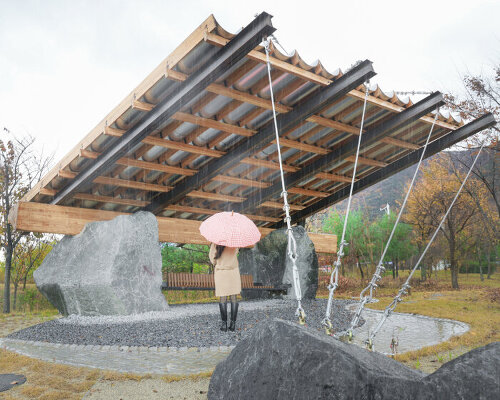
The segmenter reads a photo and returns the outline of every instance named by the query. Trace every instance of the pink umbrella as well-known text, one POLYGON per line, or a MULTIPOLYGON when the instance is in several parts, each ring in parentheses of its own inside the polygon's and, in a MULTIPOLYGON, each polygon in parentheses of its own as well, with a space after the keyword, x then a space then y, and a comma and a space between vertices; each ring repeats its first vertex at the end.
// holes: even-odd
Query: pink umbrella
POLYGON ((253 245, 260 240, 261 235, 256 225, 247 217, 241 214, 232 212, 222 212, 213 215, 206 220, 201 224, 199 229, 201 234, 209 241, 216 244, 231 247, 245 247, 253 245))

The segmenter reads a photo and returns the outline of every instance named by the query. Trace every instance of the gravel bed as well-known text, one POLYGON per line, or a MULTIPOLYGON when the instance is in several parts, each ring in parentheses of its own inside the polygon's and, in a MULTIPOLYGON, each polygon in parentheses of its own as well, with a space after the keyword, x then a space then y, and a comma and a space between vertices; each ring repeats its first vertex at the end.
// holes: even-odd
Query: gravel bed
MULTIPOLYGON (((256 325, 268 319, 277 318, 293 321, 297 320, 295 316, 296 302, 281 300, 267 300, 263 301, 240 302, 236 332, 223 332, 219 331, 220 317, 217 303, 186 305, 172 305, 167 313, 151 313, 129 317, 68 317, 46 322, 15 332, 7 337, 16 339, 68 344, 91 345, 104 345, 162 347, 201 347, 234 345, 249 334, 256 325)), ((307 315, 307 328, 322 330, 321 324, 326 306, 327 299, 303 300, 303 307, 307 315)), ((335 330, 342 330, 348 327, 352 314, 344 308, 350 301, 334 300, 332 311, 332 320, 335 330)), ((228 303, 228 315, 230 309, 228 303)))

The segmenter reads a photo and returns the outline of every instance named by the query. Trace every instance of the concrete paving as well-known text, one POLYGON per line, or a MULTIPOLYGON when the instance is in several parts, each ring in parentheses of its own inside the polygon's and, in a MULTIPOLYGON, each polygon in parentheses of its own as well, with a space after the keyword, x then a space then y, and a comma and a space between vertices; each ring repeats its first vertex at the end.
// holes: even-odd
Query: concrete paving
POLYGON ((1 338, 0 347, 20 354, 46 361, 59 363, 82 367, 87 367, 140 374, 164 374, 184 375, 211 371, 215 365, 227 357, 234 346, 222 346, 206 348, 174 348, 162 347, 96 346, 69 345, 1 338))

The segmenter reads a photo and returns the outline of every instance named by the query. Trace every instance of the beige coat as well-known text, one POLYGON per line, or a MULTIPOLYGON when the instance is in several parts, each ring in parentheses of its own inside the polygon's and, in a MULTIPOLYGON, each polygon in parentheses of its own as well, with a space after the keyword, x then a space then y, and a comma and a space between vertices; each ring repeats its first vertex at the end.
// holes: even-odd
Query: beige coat
POLYGON ((209 256, 210 260, 215 267, 214 273, 215 289, 215 296, 227 296, 240 294, 241 290, 241 279, 239 271, 238 260, 237 258, 238 248, 234 248, 226 247, 219 258, 215 260, 216 249, 216 245, 212 243, 210 249, 209 256))

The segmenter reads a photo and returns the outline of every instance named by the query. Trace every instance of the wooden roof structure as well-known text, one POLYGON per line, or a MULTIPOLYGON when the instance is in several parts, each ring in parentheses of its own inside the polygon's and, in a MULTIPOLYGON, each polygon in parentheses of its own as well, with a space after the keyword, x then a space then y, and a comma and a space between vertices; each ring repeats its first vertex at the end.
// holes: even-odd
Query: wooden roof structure
MULTIPOLYGON (((68 215, 81 216, 77 225, 92 220, 109 219, 113 215, 146 210, 171 223, 174 230, 196 223, 219 211, 233 210, 244 213, 263 229, 281 227, 284 214, 280 194, 279 167, 272 123, 272 112, 264 49, 258 44, 274 31, 269 14, 263 13, 236 35, 226 32, 211 15, 189 36, 76 146, 23 198, 9 220, 19 229, 73 234, 68 215)), ((272 76, 292 221, 298 221, 344 198, 350 184, 367 80, 376 74, 368 59, 344 73, 327 71, 319 61, 312 65, 306 63, 297 52, 287 56, 271 45, 272 76)), ((416 104, 370 85, 355 191, 359 191, 417 162, 438 107, 444 104, 442 96, 437 91, 416 104)), ((439 112, 426 158, 493 124, 494 118, 489 114, 466 125, 447 112, 439 112)))

